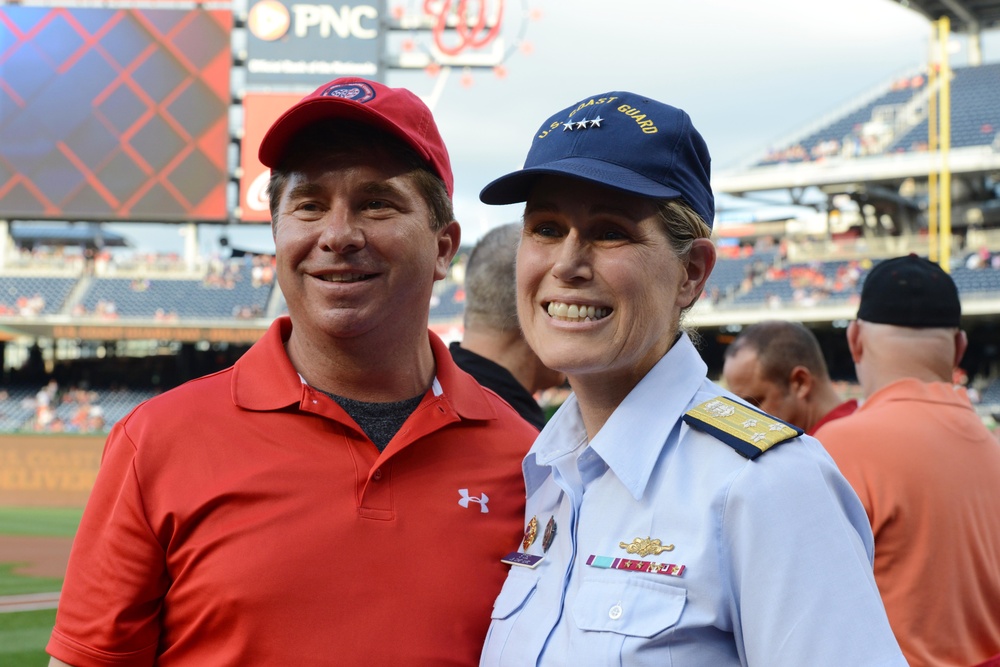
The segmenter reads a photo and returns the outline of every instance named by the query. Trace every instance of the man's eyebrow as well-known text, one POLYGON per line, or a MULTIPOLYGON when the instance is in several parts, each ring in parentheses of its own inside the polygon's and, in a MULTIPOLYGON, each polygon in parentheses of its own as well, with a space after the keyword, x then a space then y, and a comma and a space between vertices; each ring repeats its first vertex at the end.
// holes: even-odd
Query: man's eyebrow
POLYGON ((313 182, 302 182, 297 184, 288 191, 288 199, 298 199, 312 197, 322 192, 323 188, 319 185, 313 182))
MULTIPOLYGON (((403 190, 394 184, 382 181, 370 181, 362 185, 361 189, 366 196, 398 198, 403 196, 403 190)), ((297 184, 288 191, 288 198, 294 200, 322 196, 326 190, 323 185, 310 181, 306 181, 297 184)))
POLYGON ((398 197, 403 196, 403 191, 394 184, 383 181, 371 181, 363 186, 363 191, 368 195, 375 196, 398 197))

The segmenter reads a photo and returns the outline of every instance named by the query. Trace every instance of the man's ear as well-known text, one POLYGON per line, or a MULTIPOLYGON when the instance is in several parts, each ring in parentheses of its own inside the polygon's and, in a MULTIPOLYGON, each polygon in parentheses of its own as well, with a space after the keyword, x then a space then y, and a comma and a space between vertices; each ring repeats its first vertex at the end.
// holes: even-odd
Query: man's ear
POLYGON ((792 369, 788 379, 789 385, 792 392, 797 398, 804 399, 808 398, 814 386, 814 379, 810 371, 805 366, 797 366, 792 369))
POLYGON ((435 271, 435 280, 441 280, 447 277, 451 262, 460 247, 461 235, 460 225, 457 221, 453 221, 437 232, 438 256, 435 271))
POLYGON ((961 360, 963 358, 968 346, 968 340, 966 332, 962 330, 958 330, 955 334, 955 355, 953 367, 958 367, 961 360))
POLYGON ((863 353, 863 345, 861 339, 861 325, 855 320, 849 323, 847 330, 847 339, 853 362, 856 364, 860 361, 863 353))

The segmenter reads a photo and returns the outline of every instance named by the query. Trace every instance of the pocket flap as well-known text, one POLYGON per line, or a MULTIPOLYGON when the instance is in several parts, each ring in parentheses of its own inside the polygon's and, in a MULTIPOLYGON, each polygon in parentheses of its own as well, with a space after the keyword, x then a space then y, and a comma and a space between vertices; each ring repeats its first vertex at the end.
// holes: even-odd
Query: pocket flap
POLYGON ((494 603, 492 614, 493 619, 505 619, 520 609, 531 595, 537 586, 537 577, 521 576, 512 572, 508 576, 499 594, 494 603))
POLYGON ((578 627, 584 630, 613 632, 619 634, 646 638, 651 637, 676 624, 679 619, 686 601, 686 593, 684 589, 657 582, 634 578, 616 577, 612 580, 586 580, 582 582, 573 607, 573 614, 578 627))

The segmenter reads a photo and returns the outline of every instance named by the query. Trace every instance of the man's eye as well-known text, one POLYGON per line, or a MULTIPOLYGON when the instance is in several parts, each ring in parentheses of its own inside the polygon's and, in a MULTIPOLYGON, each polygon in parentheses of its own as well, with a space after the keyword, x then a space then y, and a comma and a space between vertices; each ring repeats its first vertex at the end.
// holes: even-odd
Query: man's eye
POLYGON ((365 209, 374 210, 381 210, 386 209, 390 207, 389 203, 383 200, 372 200, 366 203, 365 209))

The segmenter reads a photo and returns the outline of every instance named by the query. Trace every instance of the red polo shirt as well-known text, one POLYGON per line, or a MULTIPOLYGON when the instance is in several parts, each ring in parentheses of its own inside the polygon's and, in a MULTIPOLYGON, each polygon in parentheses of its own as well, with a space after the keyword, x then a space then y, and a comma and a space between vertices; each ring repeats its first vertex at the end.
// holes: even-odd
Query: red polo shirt
POLYGON ((195 380, 142 404, 115 426, 107 442, 101 469, 75 541, 55 626, 47 651, 73 665, 314 665, 318 664, 477 665, 492 605, 507 573, 500 559, 523 530, 524 492, 520 462, 537 433, 512 408, 456 367, 442 341, 429 333, 437 366, 435 384, 382 454, 333 400, 303 383, 282 349, 292 325, 283 317, 230 369, 195 380))

